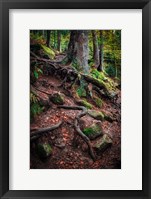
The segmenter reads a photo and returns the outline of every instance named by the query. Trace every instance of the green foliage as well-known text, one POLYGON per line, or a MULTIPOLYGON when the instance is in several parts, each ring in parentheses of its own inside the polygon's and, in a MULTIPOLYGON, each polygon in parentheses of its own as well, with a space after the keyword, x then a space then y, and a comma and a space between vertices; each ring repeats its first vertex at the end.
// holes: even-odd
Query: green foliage
POLYGON ((87 96, 86 89, 85 91, 84 87, 80 86, 79 88, 78 86, 77 93, 79 97, 86 97, 87 96))
POLYGON ((44 107, 43 107, 39 104, 39 100, 37 96, 32 92, 30 94, 30 113, 31 119, 34 119, 35 116, 39 114, 43 111, 44 107))
POLYGON ((108 65, 107 67, 106 65, 105 72, 109 75, 107 76, 114 77, 116 76, 116 70, 114 66, 110 65, 108 65))
POLYGON ((36 66, 35 65, 34 75, 36 79, 38 79, 40 74, 43 74, 43 71, 39 68, 36 66))
POLYGON ((37 34, 39 33, 33 34, 35 33, 30 33, 30 43, 32 44, 36 44, 45 45, 46 43, 46 42, 45 38, 41 35, 37 34))
POLYGON ((39 105, 39 103, 32 103, 30 107, 30 113, 31 111, 30 115, 31 113, 31 119, 35 118, 34 117, 42 112, 44 108, 39 105))

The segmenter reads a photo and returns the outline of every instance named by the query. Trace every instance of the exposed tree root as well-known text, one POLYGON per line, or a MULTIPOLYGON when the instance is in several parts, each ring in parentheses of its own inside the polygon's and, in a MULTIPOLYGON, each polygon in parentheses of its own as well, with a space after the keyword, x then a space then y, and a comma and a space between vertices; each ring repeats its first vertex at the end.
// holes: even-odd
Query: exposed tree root
POLYGON ((80 136, 87 144, 89 148, 89 152, 92 159, 95 161, 95 157, 92 147, 90 140, 81 130, 79 126, 80 120, 80 118, 86 115, 87 113, 87 109, 85 107, 81 106, 68 106, 60 105, 62 106, 58 106, 58 108, 70 109, 75 110, 82 110, 82 112, 80 113, 75 117, 74 126, 75 129, 80 136))
POLYGON ((60 127, 62 123, 62 121, 59 122, 59 123, 50 127, 42 128, 39 129, 35 131, 32 131, 31 135, 30 136, 30 141, 32 141, 39 138, 41 136, 42 136, 43 133, 49 133, 49 131, 51 131, 60 127))
POLYGON ((78 72, 73 68, 69 66, 62 66, 58 64, 57 63, 57 67, 53 62, 52 60, 51 62, 51 60, 38 57, 35 53, 31 52, 30 52, 32 56, 38 60, 38 61, 42 61, 43 62, 47 65, 49 71, 49 68, 51 68, 56 71, 54 72, 57 73, 61 76, 64 74, 64 78, 62 82, 59 86, 59 87, 63 86, 63 85, 67 80, 68 79, 70 80, 72 76, 73 78, 73 80, 71 80, 71 87, 75 82, 79 76, 89 83, 93 84, 95 86, 99 89, 105 90, 104 91, 104 95, 110 98, 111 96, 108 90, 105 85, 105 84, 98 80, 94 78, 89 75, 88 75, 81 73, 78 72))

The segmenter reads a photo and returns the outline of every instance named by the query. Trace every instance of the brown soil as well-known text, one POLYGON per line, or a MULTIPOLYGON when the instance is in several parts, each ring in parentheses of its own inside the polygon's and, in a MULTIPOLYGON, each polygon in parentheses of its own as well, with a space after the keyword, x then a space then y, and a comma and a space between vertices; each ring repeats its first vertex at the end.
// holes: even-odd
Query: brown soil
MULTIPOLYGON (((78 139, 75 144, 74 138, 77 133, 73 127, 73 123, 75 116, 81 111, 75 110, 71 110, 59 109, 56 105, 52 103, 50 108, 46 110, 35 118, 31 125, 31 129, 46 127, 51 126, 58 123, 59 121, 63 121, 63 124, 58 128, 49 133, 46 133, 37 140, 31 143, 30 150, 30 168, 33 169, 121 169, 121 131, 120 94, 120 90, 118 96, 118 97, 115 103, 108 99, 103 99, 103 104, 102 108, 98 108, 94 105, 93 109, 98 110, 104 111, 106 113, 111 114, 114 119, 113 123, 106 121, 100 122, 104 133, 108 134, 112 138, 113 142, 112 146, 100 154, 95 153, 96 157, 96 161, 93 161, 89 153, 87 145, 78 135, 78 139), (53 150, 52 155, 45 159, 40 159, 36 151, 36 145, 41 142, 45 142, 50 144, 53 150)), ((69 105, 71 106, 76 105, 74 101, 74 97, 70 97, 64 89, 56 86, 61 84, 61 80, 59 78, 50 76, 41 76, 38 80, 36 84, 37 88, 51 94, 55 92, 60 92, 65 94, 65 105, 69 105), (47 82, 47 85, 45 85, 41 82, 47 82)), ((82 125, 88 126, 95 122, 99 122, 87 115, 81 119, 83 124, 82 125)), ((48 95, 41 92, 37 90, 42 97, 47 99, 48 95)), ((99 138, 99 137, 91 142, 93 145, 99 138)))

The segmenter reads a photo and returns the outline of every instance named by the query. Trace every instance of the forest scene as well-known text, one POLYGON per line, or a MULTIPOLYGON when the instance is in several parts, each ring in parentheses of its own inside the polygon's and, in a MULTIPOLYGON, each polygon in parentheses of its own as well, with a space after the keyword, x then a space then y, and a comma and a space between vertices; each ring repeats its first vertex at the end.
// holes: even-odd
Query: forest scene
POLYGON ((30 30, 30 169, 121 169, 121 30, 30 30))

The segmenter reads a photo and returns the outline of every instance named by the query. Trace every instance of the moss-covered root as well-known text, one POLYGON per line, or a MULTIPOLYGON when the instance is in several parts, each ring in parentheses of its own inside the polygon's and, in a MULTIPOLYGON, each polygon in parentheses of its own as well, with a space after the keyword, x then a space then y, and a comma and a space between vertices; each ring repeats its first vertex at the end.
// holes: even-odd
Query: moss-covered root
POLYGON ((97 124, 92 124, 91 126, 84 128, 83 133, 91 139, 94 139, 101 135, 103 135, 103 133, 102 129, 100 125, 100 123, 95 123, 97 124))
POLYGON ((101 111, 89 110, 88 109, 88 114, 95 119, 103 121, 104 119, 104 115, 101 111))
POLYGON ((77 100, 76 102, 78 105, 86 107, 88 109, 92 109, 93 107, 93 105, 88 102, 87 101, 83 99, 84 100, 77 100))
POLYGON ((45 55, 46 54, 50 59, 54 59, 55 57, 55 53, 52 49, 45 46, 46 45, 41 45, 42 48, 45 55))

